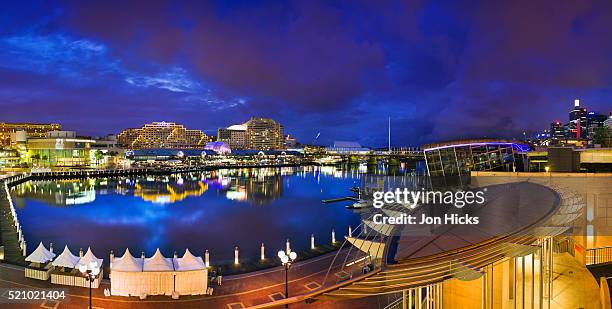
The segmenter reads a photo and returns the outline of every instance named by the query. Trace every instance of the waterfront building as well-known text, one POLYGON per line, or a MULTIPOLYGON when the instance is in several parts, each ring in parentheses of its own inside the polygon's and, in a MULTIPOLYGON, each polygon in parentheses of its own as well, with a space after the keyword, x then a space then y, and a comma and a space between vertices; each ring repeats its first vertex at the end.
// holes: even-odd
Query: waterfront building
POLYGON ((287 148, 292 148, 296 147, 298 143, 297 144, 297 140, 294 136, 288 135, 285 136, 285 141, 284 141, 286 149, 287 148))
POLYGON ((211 140, 208 136, 200 130, 193 130, 187 129, 182 125, 171 122, 153 122, 149 124, 145 124, 142 128, 132 128, 122 131, 118 136, 118 141, 120 145, 132 149, 176 148, 202 148, 211 140))
POLYGON ((525 163, 525 154, 532 149, 527 143, 509 140, 485 139, 473 139, 467 140, 453 141, 426 145, 423 146, 425 159, 427 170, 434 184, 441 185, 449 185, 462 184, 469 176, 471 171, 498 171, 517 172, 526 170, 525 163))
POLYGON ((227 128, 219 128, 217 134, 217 141, 227 143, 231 149, 247 149, 247 128, 246 124, 239 124, 237 125, 233 125, 227 128))
POLYGON ((85 167, 89 166, 90 160, 90 154, 91 144, 96 142, 90 139, 77 137, 75 131, 51 131, 46 133, 46 136, 42 138, 27 138, 25 142, 25 148, 27 152, 24 155, 26 160, 34 165, 40 166, 57 167, 61 168, 68 167, 85 167))
POLYGON ((369 148, 363 147, 357 142, 343 141, 334 141, 334 145, 325 149, 328 154, 365 154, 371 151, 369 148))
POLYGON ((11 136, 14 136, 18 132, 24 132, 24 134, 29 137, 45 137, 45 134, 50 131, 56 131, 61 130, 61 125, 51 123, 47 124, 35 123, 8 123, 0 122, 0 146, 6 146, 10 145, 11 141, 11 136))
POLYGON ((268 118, 263 118, 253 117, 248 121, 246 123, 247 148, 250 149, 264 150, 279 149, 284 149, 284 127, 272 119, 268 118))
POLYGON ((13 149, 4 149, 0 148, 0 168, 7 167, 12 167, 16 166, 19 162, 19 154, 17 150, 13 149))

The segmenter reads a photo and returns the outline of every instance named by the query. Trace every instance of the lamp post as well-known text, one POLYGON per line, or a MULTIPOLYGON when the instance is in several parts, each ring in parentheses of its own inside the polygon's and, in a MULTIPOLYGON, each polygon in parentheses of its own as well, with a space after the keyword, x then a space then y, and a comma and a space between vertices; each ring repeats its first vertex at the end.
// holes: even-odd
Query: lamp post
POLYGON ((97 278, 100 273, 100 268, 97 263, 96 261, 91 261, 88 265, 84 264, 80 264, 78 268, 80 272, 84 275, 87 281, 89 281, 89 308, 91 309, 92 307, 92 282, 97 278))
MULTIPOLYGON (((296 259, 298 255, 294 252, 286 252, 282 250, 280 250, 279 252, 278 250, 278 255, 285 270, 285 298, 287 299, 289 298, 288 281, 288 273, 290 268, 292 264, 296 259)), ((288 304, 289 303, 285 304, 285 308, 288 308, 288 304)))

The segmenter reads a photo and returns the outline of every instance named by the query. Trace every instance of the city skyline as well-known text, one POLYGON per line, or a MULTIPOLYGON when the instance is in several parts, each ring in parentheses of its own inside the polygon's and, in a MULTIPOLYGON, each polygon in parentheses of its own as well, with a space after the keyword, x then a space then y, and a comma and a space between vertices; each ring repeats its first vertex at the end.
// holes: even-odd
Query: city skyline
POLYGON ((85 5, 60 2, 39 4, 5 4, 0 24, 0 79, 3 83, 0 99, 4 122, 52 122, 85 135, 104 135, 155 121, 177 122, 211 135, 219 128, 242 122, 252 116, 274 118, 302 143, 311 143, 320 131, 320 144, 329 145, 334 140, 352 140, 375 147, 387 145, 387 119, 391 117, 393 146, 409 146, 450 139, 477 137, 520 137, 524 130, 535 132, 547 129, 551 121, 565 119, 574 99, 579 98, 586 108, 606 114, 610 111, 612 66, 607 61, 612 45, 605 32, 611 22, 609 4, 555 4, 551 14, 548 4, 488 4, 476 6, 396 3, 382 8, 368 3, 331 4, 326 2, 290 3, 175 3, 153 2, 144 7, 132 2, 119 8, 113 3, 85 5), (130 18, 135 10, 144 17, 137 20, 130 18))

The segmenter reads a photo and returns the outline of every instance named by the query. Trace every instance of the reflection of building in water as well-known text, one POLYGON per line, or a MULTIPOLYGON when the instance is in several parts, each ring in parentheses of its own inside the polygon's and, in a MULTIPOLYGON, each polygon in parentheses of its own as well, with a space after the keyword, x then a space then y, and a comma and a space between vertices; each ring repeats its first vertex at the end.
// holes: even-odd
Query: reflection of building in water
POLYGON ((54 182, 26 182, 16 187, 12 193, 18 205, 21 205, 21 199, 30 199, 42 201, 50 205, 56 205, 60 206, 69 205, 76 205, 89 203, 94 201, 96 197, 96 191, 91 183, 73 180, 66 180, 54 182))
POLYGON ((263 169, 234 169, 220 170, 213 175, 219 178, 220 183, 228 183, 229 178, 229 188, 226 192, 226 197, 231 200, 248 201, 253 204, 260 205, 269 204, 277 198, 281 196, 283 192, 283 175, 288 175, 295 174, 296 169, 276 168, 267 168, 263 169))
POLYGON ((199 181, 184 181, 180 184, 180 177, 178 182, 174 184, 159 182, 139 182, 134 184, 134 196, 139 197, 146 201, 158 204, 166 204, 181 201, 190 196, 196 197, 200 196, 206 192, 209 186, 199 181))

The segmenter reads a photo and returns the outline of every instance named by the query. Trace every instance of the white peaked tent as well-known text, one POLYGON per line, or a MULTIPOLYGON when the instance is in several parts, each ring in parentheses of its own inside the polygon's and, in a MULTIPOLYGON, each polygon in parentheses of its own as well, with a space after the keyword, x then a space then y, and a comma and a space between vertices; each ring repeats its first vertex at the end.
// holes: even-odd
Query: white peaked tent
POLYGON ((26 257, 25 261, 35 263, 43 264, 48 262, 52 260, 56 255, 48 250, 43 244, 44 243, 40 242, 37 248, 27 257, 26 257))
POLYGON ((81 257, 78 263, 79 265, 83 264, 84 265, 90 265, 91 262, 96 262, 99 267, 102 267, 103 263, 103 259, 100 259, 95 256, 92 251, 90 247, 88 247, 88 249, 86 253, 83 257, 81 257))
POLYGON ((111 294, 121 296, 171 295, 175 294, 182 295, 192 295, 205 294, 207 287, 207 271, 201 257, 195 257, 187 250, 182 258, 165 258, 158 248, 153 256, 145 259, 141 258, 134 258, 127 249, 121 258, 114 258, 111 254, 111 294))
POLYGON ((78 264, 79 258, 79 257, 72 254, 72 253, 66 245, 63 251, 52 263, 52 265, 57 267, 76 268, 78 264))
POLYGON ((175 265, 176 272, 175 283, 175 291, 180 295, 201 295, 206 293, 207 287, 207 269, 201 257, 195 257, 187 248, 182 258, 175 258, 175 265))
POLYGON ((142 259, 137 258, 133 257, 127 248, 124 254, 121 258, 115 258, 111 262, 111 271, 136 272, 142 272, 143 263, 142 259))
POLYGON ((46 249, 41 241, 38 246, 30 255, 26 257, 25 261, 33 263, 25 267, 24 273, 25 277, 30 278, 41 280, 49 280, 49 275, 52 269, 52 265, 48 264, 55 256, 55 254, 46 249))
POLYGON ((150 295, 172 295, 174 288, 174 265, 171 258, 165 258, 158 248, 153 256, 144 260, 143 271, 142 275, 145 279, 141 286, 143 294, 150 295))
POLYGON ((110 269, 111 291, 111 295, 128 296, 138 296, 142 294, 140 285, 143 280, 141 276, 143 268, 143 263, 142 259, 133 257, 128 248, 121 258, 115 258, 111 255, 110 269))

